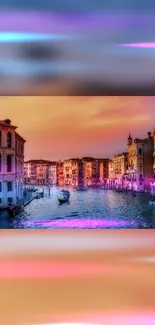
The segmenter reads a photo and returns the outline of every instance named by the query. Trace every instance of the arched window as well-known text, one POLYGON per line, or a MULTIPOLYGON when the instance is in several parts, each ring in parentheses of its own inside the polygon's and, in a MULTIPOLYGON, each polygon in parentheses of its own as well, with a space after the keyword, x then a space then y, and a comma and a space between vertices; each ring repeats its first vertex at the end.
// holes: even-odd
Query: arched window
POLYGON ((0 129, 0 147, 2 147, 2 131, 0 129))
POLYGON ((9 132, 8 131, 7 138, 7 147, 10 148, 12 147, 12 134, 9 132))
POLYGON ((0 173, 2 170, 2 157, 0 153, 0 173))
POLYGON ((12 156, 11 155, 7 155, 7 172, 11 172, 12 170, 12 156))
POLYGON ((23 155, 23 144, 21 142, 21 155, 23 155))

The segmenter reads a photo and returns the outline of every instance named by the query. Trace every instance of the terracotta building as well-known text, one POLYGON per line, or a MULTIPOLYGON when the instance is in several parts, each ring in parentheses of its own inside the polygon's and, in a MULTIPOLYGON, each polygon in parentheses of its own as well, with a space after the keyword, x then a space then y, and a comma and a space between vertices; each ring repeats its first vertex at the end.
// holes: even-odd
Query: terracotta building
POLYGON ((104 160, 102 159, 97 159, 90 157, 84 157, 82 158, 83 166, 83 181, 85 186, 88 187, 95 187, 100 185, 100 163, 104 160))
POLYGON ((83 163, 81 159, 77 158, 71 158, 73 159, 65 160, 64 163, 64 185, 78 186, 79 185, 83 182, 83 163))
POLYGON ((104 159, 100 162, 100 184, 102 185, 106 185, 109 177, 109 172, 108 168, 109 160, 108 158, 104 159))
POLYGON ((60 161, 58 163, 58 184, 59 186, 63 186, 64 184, 64 163, 60 161))

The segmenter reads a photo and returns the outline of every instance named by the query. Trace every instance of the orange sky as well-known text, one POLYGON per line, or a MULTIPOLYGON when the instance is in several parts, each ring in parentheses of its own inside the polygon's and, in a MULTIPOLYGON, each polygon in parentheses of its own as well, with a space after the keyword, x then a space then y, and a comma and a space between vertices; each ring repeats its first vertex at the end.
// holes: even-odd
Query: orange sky
POLYGON ((89 156, 100 157, 109 157, 126 149, 126 139, 130 131, 134 137, 145 137, 148 131, 152 131, 155 126, 154 114, 155 108, 155 97, 70 97, 13 97, 5 96, 0 98, 0 119, 10 118, 13 124, 18 126, 18 132, 26 139, 25 152, 25 159, 38 159, 40 158, 53 160, 56 159, 63 159, 73 157, 89 156))

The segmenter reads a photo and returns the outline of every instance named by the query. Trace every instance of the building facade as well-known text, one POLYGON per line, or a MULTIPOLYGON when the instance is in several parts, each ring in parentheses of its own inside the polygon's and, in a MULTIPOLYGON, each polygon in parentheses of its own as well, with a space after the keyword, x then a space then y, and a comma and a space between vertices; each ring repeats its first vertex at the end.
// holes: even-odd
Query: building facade
POLYGON ((57 162, 52 162, 49 166, 48 181, 49 185, 58 185, 58 167, 59 167, 57 162))
POLYGON ((68 159, 70 160, 65 160, 64 163, 64 185, 70 185, 71 187, 72 183, 72 159, 68 159))
POLYGON ((124 175, 126 174, 128 166, 128 156, 127 152, 125 152, 114 156, 113 159, 113 174, 115 182, 115 187, 118 188, 122 189, 126 186, 124 186, 125 180, 124 175))
POLYGON ((100 184, 102 185, 106 185, 108 181, 109 176, 108 163, 109 165, 109 160, 108 158, 106 159, 102 159, 104 160, 100 162, 100 184))
POLYGON ((100 164, 102 161, 102 159, 97 159, 89 157, 84 157, 83 159, 82 157, 83 165, 83 175, 84 185, 87 187, 95 187, 100 185, 100 164))
POLYGON ((155 128, 153 133, 154 147, 154 151, 153 155, 154 159, 153 164, 153 176, 155 180, 155 128))
POLYGON ((115 185, 114 170, 113 161, 111 158, 108 163, 108 180, 107 184, 108 182, 108 187, 112 189, 112 187, 113 189, 115 185))
POLYGON ((24 162, 24 180, 26 184, 36 184, 36 160, 31 160, 24 162))
POLYGON ((0 207, 6 207, 10 205, 15 205, 20 203, 23 199, 23 194, 24 172, 24 147, 25 141, 16 131, 17 127, 12 125, 10 120, 8 119, 0 121, 0 207))
POLYGON ((58 184, 59 186, 63 186, 64 184, 64 163, 60 161, 58 163, 58 184))
POLYGON ((49 185, 49 169, 51 165, 51 162, 50 161, 42 160, 38 160, 36 163, 36 183, 39 185, 49 185))
POLYGON ((127 152, 122 153, 117 155, 114 155, 112 159, 109 162, 108 168, 109 170, 109 175, 108 184, 110 188, 123 189, 125 186, 125 180, 124 176, 126 173, 128 166, 128 156, 127 152))
POLYGON ((50 167, 52 164, 52 162, 44 160, 40 159, 42 160, 30 160, 25 162, 24 165, 24 176, 25 182, 26 184, 39 185, 48 185, 49 183, 49 177, 50 167))
POLYGON ((153 172, 153 158, 154 144, 154 140, 152 135, 151 132, 148 132, 148 137, 144 139, 139 139, 135 138, 134 142, 130 134, 128 140, 128 166, 127 175, 126 179, 128 180, 128 188, 131 190, 139 191, 143 191, 149 189, 150 183, 150 179, 152 178, 153 172))
POLYGON ((74 187, 75 187, 82 184, 83 182, 83 164, 82 159, 76 158, 71 158, 73 159, 65 160, 64 163, 64 185, 70 185, 74 187))

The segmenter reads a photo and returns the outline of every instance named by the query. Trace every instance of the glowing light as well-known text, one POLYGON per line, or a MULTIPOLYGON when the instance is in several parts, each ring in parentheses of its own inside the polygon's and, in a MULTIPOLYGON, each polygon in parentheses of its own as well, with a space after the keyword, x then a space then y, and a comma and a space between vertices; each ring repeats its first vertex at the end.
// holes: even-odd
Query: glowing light
POLYGON ((141 48, 145 48, 149 49, 147 48, 152 49, 150 48, 155 49, 155 42, 153 43, 136 43, 122 44, 118 45, 124 47, 130 47, 141 48))
POLYGON ((1 43, 18 42, 28 42, 47 41, 51 41, 60 40, 68 38, 68 36, 67 35, 59 34, 54 34, 30 33, 21 33, 1 32, 0 35, 0 41, 1 43))

